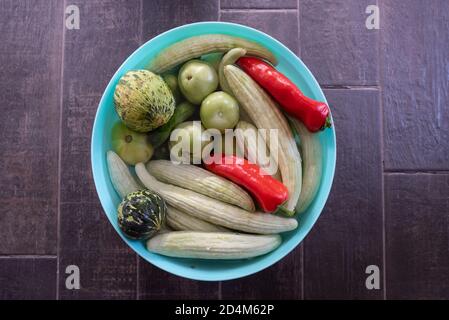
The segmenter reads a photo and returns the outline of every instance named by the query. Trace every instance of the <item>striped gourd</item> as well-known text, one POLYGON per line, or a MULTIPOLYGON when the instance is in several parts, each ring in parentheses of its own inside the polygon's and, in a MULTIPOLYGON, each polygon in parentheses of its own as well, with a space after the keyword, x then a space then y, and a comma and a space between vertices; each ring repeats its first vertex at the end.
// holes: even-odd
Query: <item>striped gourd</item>
POLYGON ((213 232, 174 231, 155 236, 147 242, 147 249, 152 252, 172 257, 210 259, 241 259, 259 256, 267 253, 277 248, 281 243, 281 237, 278 235, 252 235, 232 233, 213 232))
POLYGON ((300 139, 300 147, 303 163, 303 175, 302 190, 295 210, 299 213, 303 212, 309 207, 315 196, 318 190, 321 179, 322 171, 322 153, 318 134, 310 132, 300 121, 293 119, 291 122, 300 139))
POLYGON ((193 216, 183 212, 170 206, 167 206, 166 223, 173 229, 179 231, 192 231, 215 232, 225 232, 229 231, 228 229, 215 225, 203 220, 196 218, 193 216))
POLYGON ((251 118, 258 129, 274 129, 278 130, 278 142, 279 146, 278 151, 278 163, 283 182, 289 190, 289 198, 286 207, 294 215, 294 210, 300 196, 302 180, 301 159, 292 133, 288 123, 285 117, 271 97, 249 76, 244 72, 233 65, 229 65, 224 68, 224 73, 227 81, 235 97, 251 118))
POLYGON ((251 213, 247 211, 190 190, 167 184, 159 181, 148 172, 143 163, 136 164, 136 173, 143 184, 148 188, 157 192, 163 197, 167 204, 191 215, 214 224, 240 231, 259 234, 274 234, 294 230, 298 225, 297 220, 292 218, 286 218, 264 213, 251 213))
POLYGON ((240 187, 232 182, 216 175, 202 168, 187 164, 175 164, 168 160, 155 160, 149 162, 146 167, 150 174, 160 181, 178 186, 184 188, 192 190, 218 200, 238 206, 249 211, 255 211, 255 205, 250 195, 240 187))
POLYGON ((176 66, 194 58, 211 53, 220 52, 226 52, 234 48, 242 48, 246 50, 248 55, 257 56, 269 61, 275 65, 277 61, 274 55, 269 50, 258 43, 241 38, 222 34, 208 34, 188 38, 175 43, 163 50, 151 61, 147 67, 147 69, 157 73, 161 73, 171 69, 176 66))

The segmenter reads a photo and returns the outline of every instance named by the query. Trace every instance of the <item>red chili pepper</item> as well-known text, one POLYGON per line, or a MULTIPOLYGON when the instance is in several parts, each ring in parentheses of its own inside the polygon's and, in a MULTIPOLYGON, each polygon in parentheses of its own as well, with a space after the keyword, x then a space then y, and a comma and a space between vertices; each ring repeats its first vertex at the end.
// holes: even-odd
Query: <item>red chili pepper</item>
POLYGON ((279 209, 285 212, 287 211, 281 205, 288 200, 288 190, 286 186, 261 169, 257 164, 251 163, 245 159, 237 157, 233 155, 215 154, 212 161, 206 161, 204 165, 206 169, 222 177, 226 178, 243 187, 254 197, 263 211, 268 212, 273 212, 279 209))
POLYGON ((329 108, 325 103, 314 100, 304 95, 298 87, 284 75, 267 63, 257 58, 251 57, 242 57, 236 63, 274 98, 287 113, 304 123, 310 132, 316 132, 331 126, 329 114, 329 108))

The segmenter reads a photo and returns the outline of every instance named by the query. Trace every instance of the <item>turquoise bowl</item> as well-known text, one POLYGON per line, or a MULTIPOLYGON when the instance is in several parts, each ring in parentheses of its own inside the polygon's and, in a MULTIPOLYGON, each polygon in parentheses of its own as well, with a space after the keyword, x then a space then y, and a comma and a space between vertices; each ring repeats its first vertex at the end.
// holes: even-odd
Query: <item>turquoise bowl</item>
POLYGON ((336 161, 336 141, 334 127, 318 134, 323 148, 323 174, 318 192, 313 202, 307 211, 299 216, 299 226, 296 230, 282 234, 283 242, 274 252, 256 258, 226 261, 173 258, 147 252, 143 241, 135 241, 125 238, 120 231, 117 223, 116 210, 120 200, 111 183, 109 178, 106 160, 106 152, 111 149, 110 133, 113 125, 118 119, 113 103, 113 94, 116 85, 121 76, 130 70, 144 68, 151 59, 160 51, 173 43, 192 36, 215 33, 237 36, 261 43, 275 54, 279 62, 277 69, 289 77, 308 96, 317 100, 326 101, 325 97, 313 75, 298 57, 280 42, 262 32, 242 25, 219 22, 200 22, 186 25, 172 29, 148 41, 134 52, 120 67, 110 81, 102 97, 97 111, 93 128, 91 147, 91 158, 93 175, 97 192, 104 210, 110 222, 125 242, 146 261, 166 271, 179 276, 192 279, 210 281, 217 281, 234 279, 250 275, 269 267, 280 260, 294 249, 307 235, 320 215, 326 202, 332 186, 336 161))

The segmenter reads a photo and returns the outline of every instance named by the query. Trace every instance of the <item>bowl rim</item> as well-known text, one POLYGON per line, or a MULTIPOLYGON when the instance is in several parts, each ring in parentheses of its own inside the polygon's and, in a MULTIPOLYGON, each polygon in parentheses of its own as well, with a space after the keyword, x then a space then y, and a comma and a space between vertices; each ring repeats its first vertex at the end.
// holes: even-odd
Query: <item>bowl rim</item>
MULTIPOLYGON (((205 281, 226 281, 245 277, 259 272, 269 267, 274 265, 280 261, 302 243, 313 227, 320 216, 327 202, 334 181, 337 158, 337 150, 335 124, 331 128, 331 143, 333 146, 333 157, 334 161, 327 168, 329 172, 330 183, 324 186, 323 192, 324 196, 322 203, 320 203, 317 209, 319 213, 311 217, 311 222, 307 228, 303 230, 304 236, 296 241, 280 252, 272 259, 251 268, 250 272, 241 273, 243 272, 226 273, 226 276, 218 278, 205 275, 201 276, 186 275, 174 268, 176 270, 171 270, 158 261, 151 261, 132 246, 130 240, 125 237, 114 225, 106 210, 105 200, 100 194, 99 188, 100 178, 95 171, 94 144, 96 139, 97 133, 95 129, 98 125, 101 106, 105 104, 106 97, 106 93, 113 84, 113 80, 124 66, 137 55, 140 50, 150 42, 163 37, 176 30, 184 29, 196 26, 221 25, 228 25, 258 33, 272 41, 292 55, 294 60, 293 64, 299 64, 307 72, 311 82, 319 91, 327 104, 327 100, 321 87, 311 71, 296 54, 281 42, 275 38, 257 29, 244 25, 230 22, 212 21, 203 21, 186 24, 172 28, 150 39, 143 43, 131 53, 117 69, 114 73, 103 91, 102 96, 98 104, 92 128, 90 154, 91 152, 91 167, 95 188, 104 213, 112 226, 127 245, 144 260, 153 265, 167 272, 187 279, 205 281)), ((330 118, 334 124, 331 110, 330 109, 330 118)))

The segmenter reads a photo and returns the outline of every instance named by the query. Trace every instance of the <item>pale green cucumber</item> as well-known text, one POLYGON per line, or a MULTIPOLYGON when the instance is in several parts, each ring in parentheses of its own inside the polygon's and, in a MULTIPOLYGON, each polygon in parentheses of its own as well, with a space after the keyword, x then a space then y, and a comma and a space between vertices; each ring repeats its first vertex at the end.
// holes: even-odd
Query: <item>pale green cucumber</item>
POLYGON ((250 235, 233 233, 213 232, 175 231, 155 236, 147 242, 147 249, 152 252, 167 256, 183 258, 216 259, 241 259, 250 258, 262 255, 272 251, 280 245, 282 241, 280 235, 250 235))
POLYGON ((182 231, 191 231, 214 232, 230 232, 228 229, 215 225, 203 220, 197 218, 172 207, 167 205, 167 212, 166 219, 167 223, 173 230, 182 231))
POLYGON ((206 54, 218 52, 226 52, 234 48, 244 48, 249 55, 260 57, 267 60, 275 65, 277 61, 274 55, 266 48, 258 43, 241 38, 222 34, 208 34, 206 35, 194 36, 177 42, 161 51, 149 64, 147 69, 157 73, 161 73, 171 69, 176 66, 191 59, 199 57, 206 54))
POLYGON ((301 122, 295 119, 291 119, 291 122, 299 137, 300 143, 300 147, 303 163, 303 175, 302 190, 295 210, 299 213, 305 212, 315 197, 318 190, 322 174, 322 152, 318 134, 310 132, 301 122))
POLYGON ((233 48, 224 55, 221 61, 218 69, 218 73, 220 86, 222 91, 227 92, 227 93, 232 95, 232 92, 228 85, 225 77, 224 76, 224 67, 227 65, 231 65, 235 63, 238 59, 246 55, 246 50, 241 48, 233 48))
POLYGON ((274 234, 293 230, 297 228, 298 224, 297 220, 292 218, 286 218, 264 213, 252 213, 232 205, 227 204, 217 200, 190 190, 167 184, 159 181, 150 174, 143 163, 136 164, 136 173, 142 183, 148 188, 156 192, 163 197, 167 204, 200 219, 207 221, 211 223, 232 229, 250 233, 263 234, 274 234))
POLYGON ((113 151, 107 151, 107 160, 109 175, 113 186, 116 191, 119 195, 121 199, 125 198, 129 193, 144 189, 135 179, 132 175, 128 167, 122 159, 113 151))
POLYGON ((286 118, 272 99, 253 79, 240 69, 232 65, 224 66, 224 73, 227 81, 235 97, 239 102, 240 106, 245 109, 258 129, 273 129, 278 130, 278 163, 282 178, 282 181, 289 191, 289 198, 285 208, 290 212, 284 212, 290 215, 295 214, 294 210, 299 198, 301 191, 302 179, 301 158, 289 125, 286 118))
POLYGON ((240 187, 232 182, 202 168, 188 164, 175 164, 168 160, 157 160, 148 162, 146 166, 150 174, 160 181, 171 184, 197 192, 218 200, 238 206, 248 211, 255 211, 255 205, 250 195, 240 187))

